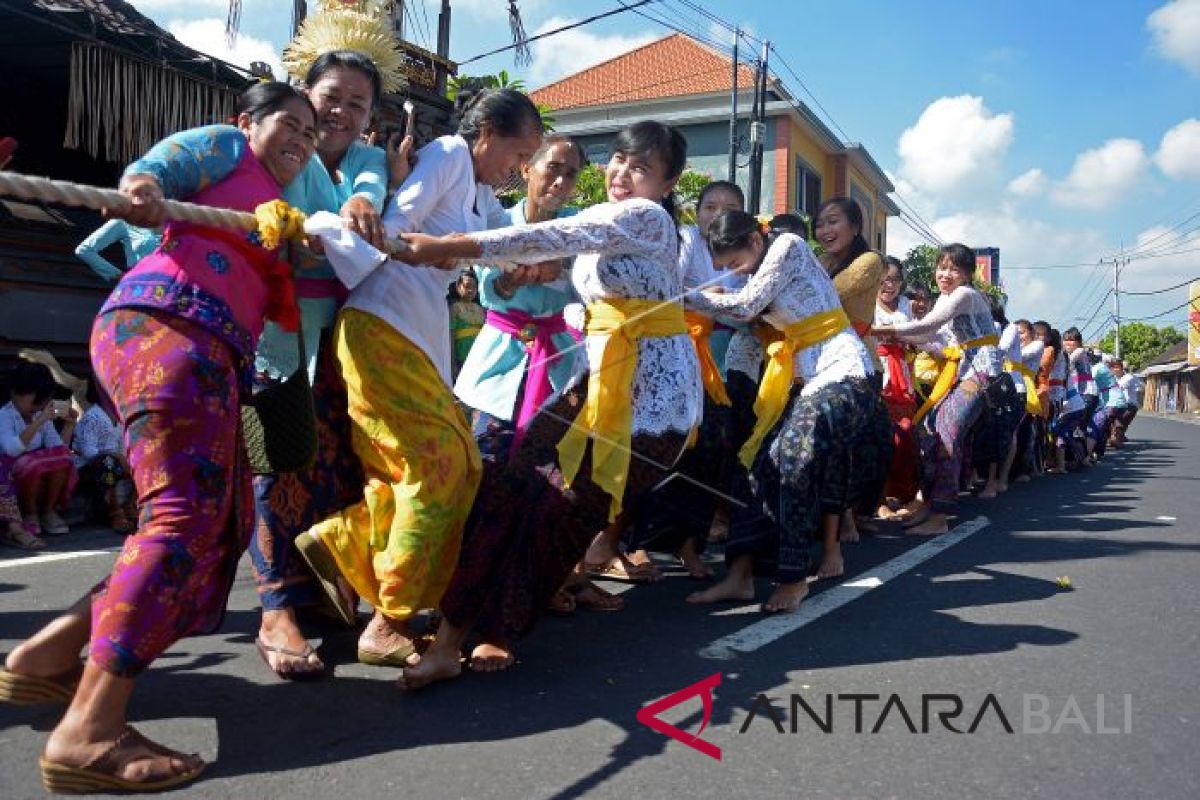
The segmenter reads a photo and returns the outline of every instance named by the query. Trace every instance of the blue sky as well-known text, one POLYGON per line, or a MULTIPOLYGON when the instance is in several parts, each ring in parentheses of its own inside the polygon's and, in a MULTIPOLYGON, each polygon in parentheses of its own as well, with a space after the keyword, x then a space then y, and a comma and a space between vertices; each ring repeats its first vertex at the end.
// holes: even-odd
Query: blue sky
MULTIPOLYGON (((1126 248, 1146 257, 1133 260, 1121 275, 1122 290, 1152 292, 1200 276, 1200 215, 1173 231, 1169 229, 1200 211, 1200 0, 1127 0, 1103 5, 1085 1, 877 2, 850 0, 834 3, 700 0, 705 10, 774 41, 786 60, 850 139, 863 142, 892 177, 902 197, 944 238, 978 246, 999 246, 1012 315, 1048 318, 1064 326, 1092 318, 1086 333, 1101 329, 1110 311, 1111 269, 1089 266, 1126 248), (1038 269, 1044 265, 1089 264, 1069 269, 1038 269)), ((530 68, 515 67, 510 52, 470 65, 471 74, 506 69, 535 87, 671 31, 659 23, 629 12, 538 42, 530 68)), ((193 46, 218 55, 227 53, 220 34, 227 0, 133 0, 134 5, 193 46)), ((459 61, 509 42, 504 0, 455 0, 450 56, 459 61)), ((289 31, 288 4, 274 0, 244 0, 242 35, 231 59, 276 59, 289 31)), ((532 34, 615 7, 618 0, 521 0, 526 29, 532 34)), ((726 33, 679 0, 657 0, 642 9, 714 39, 728 41, 726 33)), ((1186 301, 1186 288, 1153 296, 1122 296, 1122 318, 1154 315, 1186 301)), ((889 252, 900 255, 920 238, 897 219, 889 226, 889 252)), ((437 0, 425 0, 423 16, 412 3, 415 39, 424 45, 424 20, 435 32, 437 0)), ((776 72, 811 107, 812 99, 784 70, 776 72)), ((1186 314, 1182 308, 1153 322, 1182 325, 1186 314)))

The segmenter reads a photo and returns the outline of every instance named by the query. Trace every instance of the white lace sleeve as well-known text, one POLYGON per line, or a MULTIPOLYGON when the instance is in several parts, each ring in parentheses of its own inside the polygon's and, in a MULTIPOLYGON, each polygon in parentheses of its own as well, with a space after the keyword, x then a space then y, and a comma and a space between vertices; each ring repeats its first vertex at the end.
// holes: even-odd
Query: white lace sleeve
POLYGON ((532 263, 590 253, 611 256, 617 255, 671 252, 673 261, 677 233, 674 222, 660 205, 644 200, 630 200, 617 203, 607 203, 592 207, 577 215, 529 225, 508 227, 470 234, 471 238, 481 246, 482 257, 475 260, 490 263, 532 263))
POLYGON ((948 295, 939 295, 932 309, 924 318, 903 323, 894 323, 893 334, 904 341, 918 343, 929 341, 936 332, 958 315, 963 313, 971 296, 969 287, 961 286, 948 295))
POLYGON ((715 313, 723 312, 746 318, 757 316, 766 310, 796 273, 789 264, 790 259, 804 258, 807 251, 802 252, 785 241, 778 241, 770 248, 757 270, 738 292, 726 294, 703 293, 703 303, 696 303, 698 308, 715 313))

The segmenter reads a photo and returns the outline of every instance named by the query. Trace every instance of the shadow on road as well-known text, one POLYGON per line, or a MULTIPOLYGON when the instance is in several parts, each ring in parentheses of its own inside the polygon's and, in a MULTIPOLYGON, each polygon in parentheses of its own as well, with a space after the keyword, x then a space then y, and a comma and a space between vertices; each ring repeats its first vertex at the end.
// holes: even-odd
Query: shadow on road
MULTIPOLYGON (((795 672, 1005 652, 1024 646, 1056 647, 1078 638, 1072 631, 1037 624, 985 624, 962 619, 951 610, 1050 600, 1062 590, 1052 581, 1004 572, 1000 564, 1124 557, 1147 552, 1195 552, 1198 547, 1148 535, 1168 532, 1166 523, 1114 518, 1137 510, 1137 485, 1162 476, 1176 462, 1170 442, 1157 442, 1151 447, 1133 444, 1089 472, 1022 485, 991 505, 965 500, 963 519, 987 512, 993 524, 970 540, 974 546, 954 548, 897 579, 887 592, 877 592, 753 653, 728 662, 702 660, 696 652, 713 640, 761 618, 753 614, 720 614, 682 602, 696 584, 674 579, 628 592, 626 612, 548 618, 521 648, 521 663, 507 673, 465 676, 409 696, 395 689, 392 670, 378 670, 378 677, 340 676, 314 685, 247 679, 219 671, 230 658, 257 659, 249 645, 258 626, 258 611, 230 611, 222 634, 184 641, 141 680, 132 710, 132 718, 217 717, 221 755, 209 774, 224 777, 281 772, 442 745, 499 742, 599 723, 620 728, 624 735, 599 768, 586 772, 564 757, 561 787, 543 789, 558 799, 590 793, 638 761, 664 753, 670 740, 638 724, 634 716, 642 706, 720 670, 724 674, 710 726, 732 725, 759 693, 787 693, 795 672), (849 608, 857 610, 853 629, 844 624, 849 608), (872 603, 880 613, 862 613, 872 603)), ((862 573, 923 541, 902 537, 870 537, 846 550, 851 572, 862 573)), ((57 719, 57 710, 2 708, 0 730, 19 724, 45 729, 57 719)), ((48 613, 23 611, 0 614, 0 635, 11 639, 35 629, 48 613)), ((321 656, 334 664, 354 660, 355 633, 347 631, 326 637, 321 656)), ((680 726, 694 728, 701 718, 698 711, 680 726)), ((515 765, 491 763, 478 769, 508 769, 515 765)), ((412 779, 437 782, 432 773, 412 779)), ((20 586, 4 584, 0 591, 16 591, 20 586)), ((594 762, 590 752, 578 764, 594 762)))

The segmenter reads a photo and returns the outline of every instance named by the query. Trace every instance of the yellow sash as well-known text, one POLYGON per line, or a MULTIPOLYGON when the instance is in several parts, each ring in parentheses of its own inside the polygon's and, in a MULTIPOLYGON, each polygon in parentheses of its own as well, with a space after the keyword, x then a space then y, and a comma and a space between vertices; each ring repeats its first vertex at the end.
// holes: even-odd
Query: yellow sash
POLYGON ((1017 372, 1022 376, 1025 388, 1026 412, 1031 415, 1038 416, 1041 412, 1041 403, 1036 390, 1035 373, 1021 362, 1016 362, 1005 358, 1004 365, 1005 370, 1009 372, 1017 372))
POLYGON ((476 337, 482 330, 481 326, 470 326, 460 328, 454 331, 454 338, 457 340, 467 339, 476 337))
POLYGON ((575 478, 584 457, 588 440, 593 440, 591 480, 611 495, 610 522, 620 513, 631 454, 632 426, 632 393, 638 353, 638 339, 645 337, 665 337, 689 333, 681 304, 662 301, 631 299, 614 299, 587 305, 587 335, 607 337, 598 369, 593 369, 589 376, 587 399, 576 419, 558 446, 559 462, 567 486, 575 478))
POLYGON ((794 377, 794 357, 797 352, 820 343, 851 327, 851 322, 842 307, 811 315, 788 326, 782 331, 783 338, 766 346, 767 362, 754 405, 756 421, 752 434, 740 450, 739 458, 746 467, 750 467, 766 436, 780 420, 787 405, 794 377))
POLYGON ((690 337, 696 350, 701 372, 702 381, 707 395, 717 405, 730 406, 731 402, 711 349, 710 336, 714 328, 713 318, 691 311, 684 314, 690 337))
POLYGON ((928 397, 915 414, 912 420, 914 425, 918 424, 953 388, 957 379, 959 364, 964 354, 964 350, 989 345, 995 346, 999 344, 999 339, 997 335, 991 334, 968 341, 959 346, 952 345, 943 348, 942 354, 945 360, 942 364, 936 381, 928 397))

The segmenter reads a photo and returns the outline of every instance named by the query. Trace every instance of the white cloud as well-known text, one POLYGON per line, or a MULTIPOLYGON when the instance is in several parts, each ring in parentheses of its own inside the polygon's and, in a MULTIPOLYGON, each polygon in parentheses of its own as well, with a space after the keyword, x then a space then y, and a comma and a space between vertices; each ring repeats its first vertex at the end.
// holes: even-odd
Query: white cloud
POLYGON ((270 65, 277 78, 283 77, 285 73, 280 63, 280 55, 270 42, 240 33, 231 49, 228 45, 225 33, 225 21, 216 17, 190 21, 173 20, 166 25, 170 33, 186 45, 206 54, 246 68, 254 61, 261 61, 270 65))
POLYGON ((1165 175, 1176 179, 1200 179, 1200 119, 1192 118, 1180 123, 1166 132, 1161 141, 1159 149, 1154 160, 1165 175))
MULTIPOLYGON (((575 28, 532 44, 533 61, 529 68, 529 80, 532 88, 537 88, 643 45, 660 37, 651 33, 628 36, 617 34, 607 36, 594 34, 583 28, 575 28)), ((553 16, 540 25, 531 35, 568 25, 577 20, 553 16)))
POLYGON ((901 158, 900 173, 918 188, 935 193, 952 192, 989 176, 996 171, 1013 138, 1013 114, 995 114, 985 107, 982 96, 961 95, 956 97, 943 97, 931 103, 913 126, 904 131, 899 140, 897 151, 901 158))
POLYGON ((1150 14, 1146 23, 1154 42, 1154 48, 1162 57, 1180 64, 1193 73, 1200 75, 1200 0, 1172 0, 1150 14))
POLYGON ((1032 168, 1008 183, 1008 192, 1018 196, 1025 197, 1039 195, 1046 190, 1048 183, 1046 176, 1040 168, 1032 168))
MULTIPOLYGON (((1188 230, 1186 226, 1178 231, 1162 224, 1141 231, 1134 246, 1125 248, 1131 259, 1129 264, 1121 273, 1121 288, 1123 292, 1156 291, 1193 278, 1200 273, 1200 230, 1188 230)), ((1169 300, 1175 296, 1165 294, 1155 299, 1159 301, 1169 300)), ((1155 302, 1155 306, 1169 307, 1175 303, 1155 302)), ((1177 292, 1182 300, 1185 288, 1177 292)))
POLYGON ((1078 155, 1070 172, 1052 191, 1052 198, 1062 206, 1095 210, 1112 206, 1129 193, 1144 174, 1149 161, 1141 142, 1125 138, 1110 139, 1099 147, 1084 152, 1078 155))

